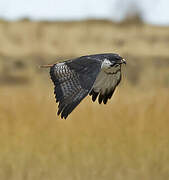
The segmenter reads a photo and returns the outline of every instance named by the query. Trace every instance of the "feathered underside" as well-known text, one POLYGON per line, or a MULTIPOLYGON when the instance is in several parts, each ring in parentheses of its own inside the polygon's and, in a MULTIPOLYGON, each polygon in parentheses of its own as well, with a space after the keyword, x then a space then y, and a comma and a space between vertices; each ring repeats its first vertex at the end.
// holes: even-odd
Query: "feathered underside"
POLYGON ((59 103, 58 108, 58 113, 56 114, 60 115, 61 113, 61 118, 65 118, 66 119, 67 117, 75 108, 82 100, 84 98, 87 96, 93 85, 100 68, 100 64, 96 64, 95 62, 90 63, 90 66, 85 66, 87 65, 85 61, 81 63, 74 61, 66 61, 68 62, 59 63, 52 66, 50 70, 50 75, 53 82, 55 86, 54 90, 56 101, 57 102, 59 103), (94 68, 97 70, 93 71, 93 69, 94 68))
POLYGON ((112 96, 116 88, 120 82, 121 80, 121 69, 119 69, 115 72, 111 73, 107 73, 103 71, 101 71, 97 78, 91 91, 90 94, 92 97, 93 103, 98 98, 99 105, 100 104, 103 102, 105 105, 109 99, 111 99, 112 96))
POLYGON ((97 59, 93 56, 87 57, 84 56, 79 58, 56 64, 53 65, 50 69, 50 75, 55 87, 54 90, 56 102, 59 103, 58 108, 58 115, 61 114, 61 118, 66 118, 76 107, 88 94, 92 96, 92 100, 94 101, 98 98, 98 102, 106 104, 107 102, 112 96, 117 86, 120 82, 121 78, 121 65, 114 67, 107 69, 109 70, 102 69, 102 61, 97 59))

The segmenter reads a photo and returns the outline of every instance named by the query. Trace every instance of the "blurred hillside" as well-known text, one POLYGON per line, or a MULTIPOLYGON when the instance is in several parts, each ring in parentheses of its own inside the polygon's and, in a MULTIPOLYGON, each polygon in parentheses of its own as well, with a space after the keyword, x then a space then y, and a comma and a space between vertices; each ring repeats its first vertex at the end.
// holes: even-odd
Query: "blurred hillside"
POLYGON ((48 22, 30 22, 26 20, 18 22, 0 22, 0 133, 0 179, 9 180, 53 180, 57 179, 64 180, 78 180, 95 179, 100 180, 104 179, 109 180, 137 180, 164 180, 169 179, 169 136, 168 132, 169 122, 169 114, 168 110, 169 104, 169 28, 165 27, 153 27, 148 25, 144 25, 138 21, 127 21, 121 24, 117 24, 107 21, 61 22, 50 23, 48 22), (53 91, 53 85, 49 78, 48 69, 39 69, 39 65, 46 64, 83 55, 103 52, 113 52, 118 53, 127 60, 127 65, 123 69, 123 78, 121 83, 110 102, 106 105, 100 105, 91 101, 90 97, 85 98, 82 102, 69 117, 67 121, 62 121, 56 116, 57 106, 55 102, 53 91))
POLYGON ((15 22, 10 22, 12 23, 2 21, 0 24, 0 39, 1 43, 0 50, 0 62, 1 66, 0 73, 1 77, 0 80, 0 84, 7 83, 9 80, 9 83, 21 82, 32 81, 32 73, 35 74, 42 72, 38 67, 40 64, 53 63, 57 60, 61 60, 88 54, 111 52, 119 53, 128 60, 127 73, 127 78, 134 83, 143 80, 143 83, 152 84, 159 80, 163 85, 165 87, 169 85, 169 76, 168 72, 169 60, 169 53, 168 49, 169 45, 169 28, 165 27, 154 27, 142 24, 137 21, 127 22, 120 24, 116 24, 106 21, 64 22, 53 23, 43 22, 31 22, 27 21, 15 22), (148 74, 149 78, 145 78, 148 74))

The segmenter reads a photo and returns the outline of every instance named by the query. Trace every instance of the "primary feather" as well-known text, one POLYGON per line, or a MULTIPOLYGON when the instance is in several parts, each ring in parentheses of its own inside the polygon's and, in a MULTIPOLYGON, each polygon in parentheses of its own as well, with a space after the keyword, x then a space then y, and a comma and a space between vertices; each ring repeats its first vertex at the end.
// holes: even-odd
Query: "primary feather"
MULTIPOLYGON (((116 54, 100 54, 85 56, 55 64, 50 66, 50 75, 55 87, 54 88, 55 97, 58 104, 59 102, 58 109, 58 115, 61 114, 61 118, 66 118, 76 107, 88 94, 92 96, 92 100, 95 101, 98 97, 98 102, 106 104, 107 102, 112 96, 117 86, 120 82, 121 78, 121 64, 125 62, 123 58, 116 54)), ((49 67, 48 65, 43 67, 49 67)))

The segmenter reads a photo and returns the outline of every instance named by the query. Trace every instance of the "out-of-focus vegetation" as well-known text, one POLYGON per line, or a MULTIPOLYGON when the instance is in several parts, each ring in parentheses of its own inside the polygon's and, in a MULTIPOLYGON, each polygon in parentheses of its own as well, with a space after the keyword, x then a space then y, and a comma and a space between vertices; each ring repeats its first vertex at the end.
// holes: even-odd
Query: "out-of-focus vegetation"
POLYGON ((119 24, 103 21, 93 21, 64 23, 32 22, 27 21, 17 22, 6 22, 0 21, 0 28, 0 138, 0 179, 9 180, 43 180, 67 179, 72 180, 87 179, 146 180, 164 180, 169 179, 169 113, 168 109, 169 105, 169 28, 159 27, 154 27, 134 22, 119 24), (114 96, 107 105, 99 105, 91 101, 90 97, 86 98, 73 112, 66 121, 62 120, 56 116, 57 107, 53 93, 53 85, 49 79, 48 70, 39 69, 39 65, 51 63, 61 59, 65 59, 86 54, 102 53, 105 52, 116 52, 123 56, 127 61, 127 66, 123 68, 123 79, 114 96))

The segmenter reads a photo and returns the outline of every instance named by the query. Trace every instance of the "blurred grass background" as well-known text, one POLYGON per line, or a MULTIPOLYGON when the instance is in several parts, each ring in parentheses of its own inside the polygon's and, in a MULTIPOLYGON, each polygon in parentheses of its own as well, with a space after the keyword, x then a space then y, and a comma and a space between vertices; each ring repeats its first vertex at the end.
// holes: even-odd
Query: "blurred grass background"
POLYGON ((0 142, 0 179, 8 180, 43 180, 65 179, 74 180, 98 179, 133 180, 164 180, 169 179, 169 113, 168 109, 169 105, 169 27, 156 27, 143 24, 136 20, 132 21, 128 21, 118 24, 107 21, 57 22, 32 22, 25 20, 24 21, 12 22, 0 21, 0 142), (65 59, 88 54, 100 53, 113 52, 118 53, 127 60, 127 66, 123 68, 123 79, 120 85, 117 89, 113 98, 107 105, 98 105, 98 103, 92 103, 90 96, 84 100, 69 117, 66 121, 62 120, 56 116, 57 107, 53 93, 53 85, 49 79, 48 70, 39 69, 39 65, 44 64, 53 63, 58 60, 65 59))

